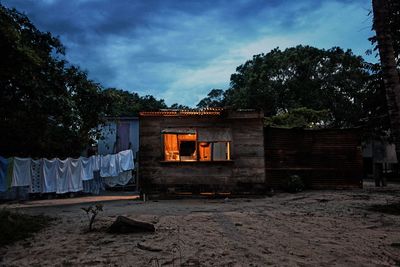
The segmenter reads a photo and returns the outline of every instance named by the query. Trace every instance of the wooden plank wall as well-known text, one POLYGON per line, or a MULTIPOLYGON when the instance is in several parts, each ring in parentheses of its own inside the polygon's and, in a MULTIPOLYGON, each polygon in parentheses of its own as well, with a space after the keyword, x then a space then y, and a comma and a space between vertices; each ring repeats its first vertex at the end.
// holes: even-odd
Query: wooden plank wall
POLYGON ((362 157, 359 130, 355 129, 340 130, 336 129, 313 130, 295 129, 265 128, 264 132, 266 171, 266 185, 270 187, 280 187, 284 186, 289 176, 295 174, 300 175, 304 180, 306 184, 309 188, 322 189, 334 189, 362 187, 362 157))
POLYGON ((223 192, 232 191, 250 190, 251 185, 260 185, 264 186, 265 180, 264 140, 263 135, 263 125, 262 118, 236 117, 230 120, 229 116, 209 116, 165 117, 140 117, 140 181, 142 187, 149 191, 165 191, 168 189, 194 191, 219 191, 223 192), (216 127, 228 127, 232 129, 231 157, 233 161, 221 162, 163 162, 163 151, 161 139, 161 130, 169 127, 177 128, 182 127, 205 127, 209 128, 216 127))

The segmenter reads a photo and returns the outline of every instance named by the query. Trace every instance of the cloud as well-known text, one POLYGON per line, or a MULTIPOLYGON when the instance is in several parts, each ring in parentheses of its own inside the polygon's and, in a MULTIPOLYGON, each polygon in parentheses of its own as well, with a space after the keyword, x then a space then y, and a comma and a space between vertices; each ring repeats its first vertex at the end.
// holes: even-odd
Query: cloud
POLYGON ((295 2, 291 0, 206 0, 202 1, 190 0, 146 0, 120 0, 111 2, 104 0, 67 1, 55 0, 3 0, 2 3, 9 7, 14 7, 26 13, 40 30, 49 31, 59 36, 67 49, 67 59, 72 63, 80 66, 89 72, 89 77, 108 87, 115 87, 164 98, 169 105, 176 102, 193 106, 213 88, 228 88, 230 76, 235 71, 236 67, 251 58, 253 54, 266 53, 278 46, 282 49, 300 44, 307 44, 323 48, 338 46, 345 48, 351 48, 358 54, 363 54, 370 46, 367 39, 371 34, 370 29, 371 21, 367 16, 370 3, 365 1, 333 0, 327 1, 307 0, 295 2))

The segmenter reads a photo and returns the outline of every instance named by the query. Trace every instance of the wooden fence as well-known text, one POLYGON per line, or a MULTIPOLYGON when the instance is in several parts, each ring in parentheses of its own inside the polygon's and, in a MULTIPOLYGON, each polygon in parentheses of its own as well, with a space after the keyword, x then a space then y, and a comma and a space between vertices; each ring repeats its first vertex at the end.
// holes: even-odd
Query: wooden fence
POLYGON ((288 177, 292 175, 299 175, 304 181, 308 188, 319 189, 328 189, 357 188, 362 187, 362 177, 363 173, 362 164, 362 157, 360 139, 360 131, 357 129, 332 129, 314 130, 294 129, 272 128, 264 128, 264 134, 266 173, 266 185, 269 187, 283 187, 287 182, 288 177))

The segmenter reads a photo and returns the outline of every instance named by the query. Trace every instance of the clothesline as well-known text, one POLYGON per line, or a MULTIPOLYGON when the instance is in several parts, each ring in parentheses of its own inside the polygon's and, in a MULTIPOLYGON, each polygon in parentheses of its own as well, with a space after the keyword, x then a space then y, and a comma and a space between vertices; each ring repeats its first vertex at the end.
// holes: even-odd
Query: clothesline
POLYGON ((12 187, 29 187, 29 193, 55 193, 60 194, 69 192, 88 191, 94 187, 96 192, 102 186, 97 184, 100 181, 110 186, 114 186, 118 184, 125 185, 132 177, 132 170, 134 169, 133 150, 126 150, 118 153, 101 156, 98 155, 89 157, 69 158, 62 160, 58 158, 50 159, 43 158, 36 160, 29 158, 12 157, 7 159, 0 156, 0 192, 4 192, 8 190, 12 187))

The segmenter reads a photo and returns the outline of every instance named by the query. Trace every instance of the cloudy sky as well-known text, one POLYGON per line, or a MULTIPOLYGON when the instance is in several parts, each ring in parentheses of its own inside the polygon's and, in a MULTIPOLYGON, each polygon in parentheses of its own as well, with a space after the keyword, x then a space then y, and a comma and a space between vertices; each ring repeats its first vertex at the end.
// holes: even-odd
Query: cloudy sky
POLYGON ((374 58, 365 56, 365 51, 371 47, 367 39, 371 34, 370 1, 365 0, 163 0, 0 0, 3 5, 16 8, 27 15, 40 30, 49 31, 60 38, 66 47, 67 59, 88 72, 90 78, 100 83, 105 87, 113 87, 137 92, 141 95, 151 94, 158 98, 164 98, 167 104, 177 103, 194 106, 213 88, 228 89, 230 77, 237 67, 255 54, 266 53, 276 47, 285 48, 302 44, 328 49, 334 46, 349 48, 369 61, 374 61, 374 58))

